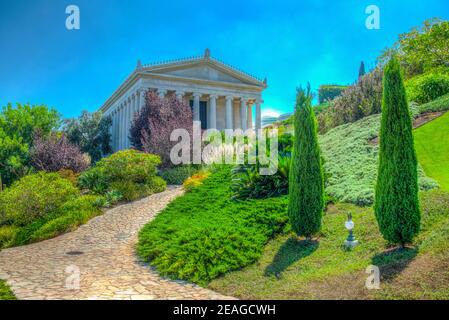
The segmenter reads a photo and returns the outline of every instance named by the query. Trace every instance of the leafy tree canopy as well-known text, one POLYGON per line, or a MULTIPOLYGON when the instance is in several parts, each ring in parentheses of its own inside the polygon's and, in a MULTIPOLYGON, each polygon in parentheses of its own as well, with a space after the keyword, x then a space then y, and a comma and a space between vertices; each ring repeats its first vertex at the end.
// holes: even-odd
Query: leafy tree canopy
POLYGON ((449 52, 448 48, 449 38, 449 21, 442 20, 438 18, 434 18, 425 21, 421 27, 417 27, 406 33, 400 35, 398 40, 392 48, 385 51, 379 58, 380 62, 385 63, 394 55, 396 55, 401 65, 405 71, 405 75, 409 77, 426 72, 430 69, 441 67, 449 67, 449 52))
POLYGON ((83 111, 78 119, 69 119, 65 121, 63 131, 70 142, 80 147, 81 151, 84 153, 88 153, 93 163, 100 160, 102 156, 111 153, 112 151, 110 143, 111 137, 109 130, 112 123, 111 117, 103 117, 102 113, 100 112, 89 113, 88 111, 83 111))
POLYGON ((47 135, 53 130, 58 128, 60 124, 60 115, 54 110, 42 105, 17 104, 15 108, 10 103, 0 111, 0 174, 3 183, 8 185, 17 179, 28 173, 31 169, 29 165, 30 159, 30 148, 33 144, 34 133, 39 132, 43 136, 47 135))

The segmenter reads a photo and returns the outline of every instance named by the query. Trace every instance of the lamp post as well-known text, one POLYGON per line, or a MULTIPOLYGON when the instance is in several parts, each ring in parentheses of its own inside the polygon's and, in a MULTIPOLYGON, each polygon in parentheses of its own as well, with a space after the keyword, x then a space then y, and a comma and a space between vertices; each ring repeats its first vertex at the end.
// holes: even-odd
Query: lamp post
POLYGON ((349 232, 348 236, 344 244, 346 248, 352 248, 358 245, 358 240, 356 240, 354 236, 353 231, 355 225, 353 221, 352 220, 352 215, 350 212, 348 215, 348 219, 345 223, 345 226, 346 228, 349 232))

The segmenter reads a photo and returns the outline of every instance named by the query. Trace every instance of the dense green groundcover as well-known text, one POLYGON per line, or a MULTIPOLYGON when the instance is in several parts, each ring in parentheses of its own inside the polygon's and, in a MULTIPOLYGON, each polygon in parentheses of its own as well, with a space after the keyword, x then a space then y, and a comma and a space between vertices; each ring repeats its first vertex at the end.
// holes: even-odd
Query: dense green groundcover
POLYGON ((7 285, 3 280, 0 280, 0 300, 16 300, 16 298, 10 289, 7 285))
POLYGON ((287 197, 280 197, 261 200, 235 201, 231 200, 231 168, 227 166, 216 167, 210 177, 200 186, 169 204, 167 208, 160 213, 155 220, 146 225, 139 234, 138 253, 145 261, 149 261, 162 274, 177 279, 184 279, 203 285, 212 279, 231 270, 235 270, 255 262, 260 256, 264 246, 271 237, 282 231, 287 221, 287 197))
MULTIPOLYGON (((323 156, 325 161, 324 163, 326 178, 326 193, 340 201, 354 203, 360 205, 372 205, 374 198, 374 187, 377 176, 377 169, 378 153, 379 147, 377 143, 372 143, 372 140, 378 136, 380 128, 380 114, 366 117, 356 122, 349 124, 345 124, 332 129, 325 134, 319 136, 319 140, 323 156)), ((409 109, 414 117, 416 117, 421 114, 449 110, 449 95, 445 95, 429 103, 418 106, 414 106, 409 109)), ((419 167, 419 185, 421 190, 427 190, 436 187, 438 184, 432 179, 427 177, 419 167)), ((417 150, 419 160, 421 150, 417 150)))

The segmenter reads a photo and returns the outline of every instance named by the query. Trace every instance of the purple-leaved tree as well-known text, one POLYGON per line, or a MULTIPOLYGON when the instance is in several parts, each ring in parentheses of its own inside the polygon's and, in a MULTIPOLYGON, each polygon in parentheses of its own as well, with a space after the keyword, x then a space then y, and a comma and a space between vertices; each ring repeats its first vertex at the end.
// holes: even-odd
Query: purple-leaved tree
POLYGON ((145 104, 143 108, 136 112, 130 129, 130 140, 133 147, 144 152, 156 154, 160 155, 163 167, 167 167, 171 165, 170 156, 170 149, 178 142, 170 142, 170 136, 173 130, 182 128, 189 132, 190 137, 192 137, 193 124, 192 119, 192 112, 190 106, 184 101, 180 101, 172 94, 162 98, 152 91, 148 91, 146 95, 145 104))
POLYGON ((89 157, 82 154, 79 147, 69 142, 65 135, 60 135, 57 133, 52 133, 47 136, 43 136, 38 133, 34 136, 33 147, 31 154, 31 163, 37 170, 41 170, 49 172, 56 172, 62 169, 69 169, 77 173, 81 172, 87 169, 90 164, 89 157))

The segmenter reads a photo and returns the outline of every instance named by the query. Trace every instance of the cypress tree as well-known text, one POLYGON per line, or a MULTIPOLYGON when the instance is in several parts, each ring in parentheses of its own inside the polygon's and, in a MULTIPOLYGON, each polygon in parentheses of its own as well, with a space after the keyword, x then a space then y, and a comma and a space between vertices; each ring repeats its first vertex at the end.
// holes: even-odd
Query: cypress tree
POLYGON ((382 118, 381 122, 379 162, 375 199, 375 214, 381 232, 384 238, 391 243, 403 245, 412 242, 414 236, 420 231, 420 212, 418 194, 417 171, 417 162, 412 132, 412 124, 399 63, 394 57, 385 67, 383 83, 382 118))
POLYGON ((366 72, 365 71, 365 66, 363 61, 361 61, 361 64, 359 68, 359 79, 364 76, 366 72))
POLYGON ((303 236, 309 239, 321 229, 322 214, 324 206, 324 187, 323 174, 319 147, 317 137, 317 126, 315 116, 311 106, 312 101, 312 97, 309 84, 306 91, 301 88, 297 89, 296 103, 294 119, 294 126, 295 134, 289 178, 289 199, 288 214, 293 231, 299 236, 303 236))

